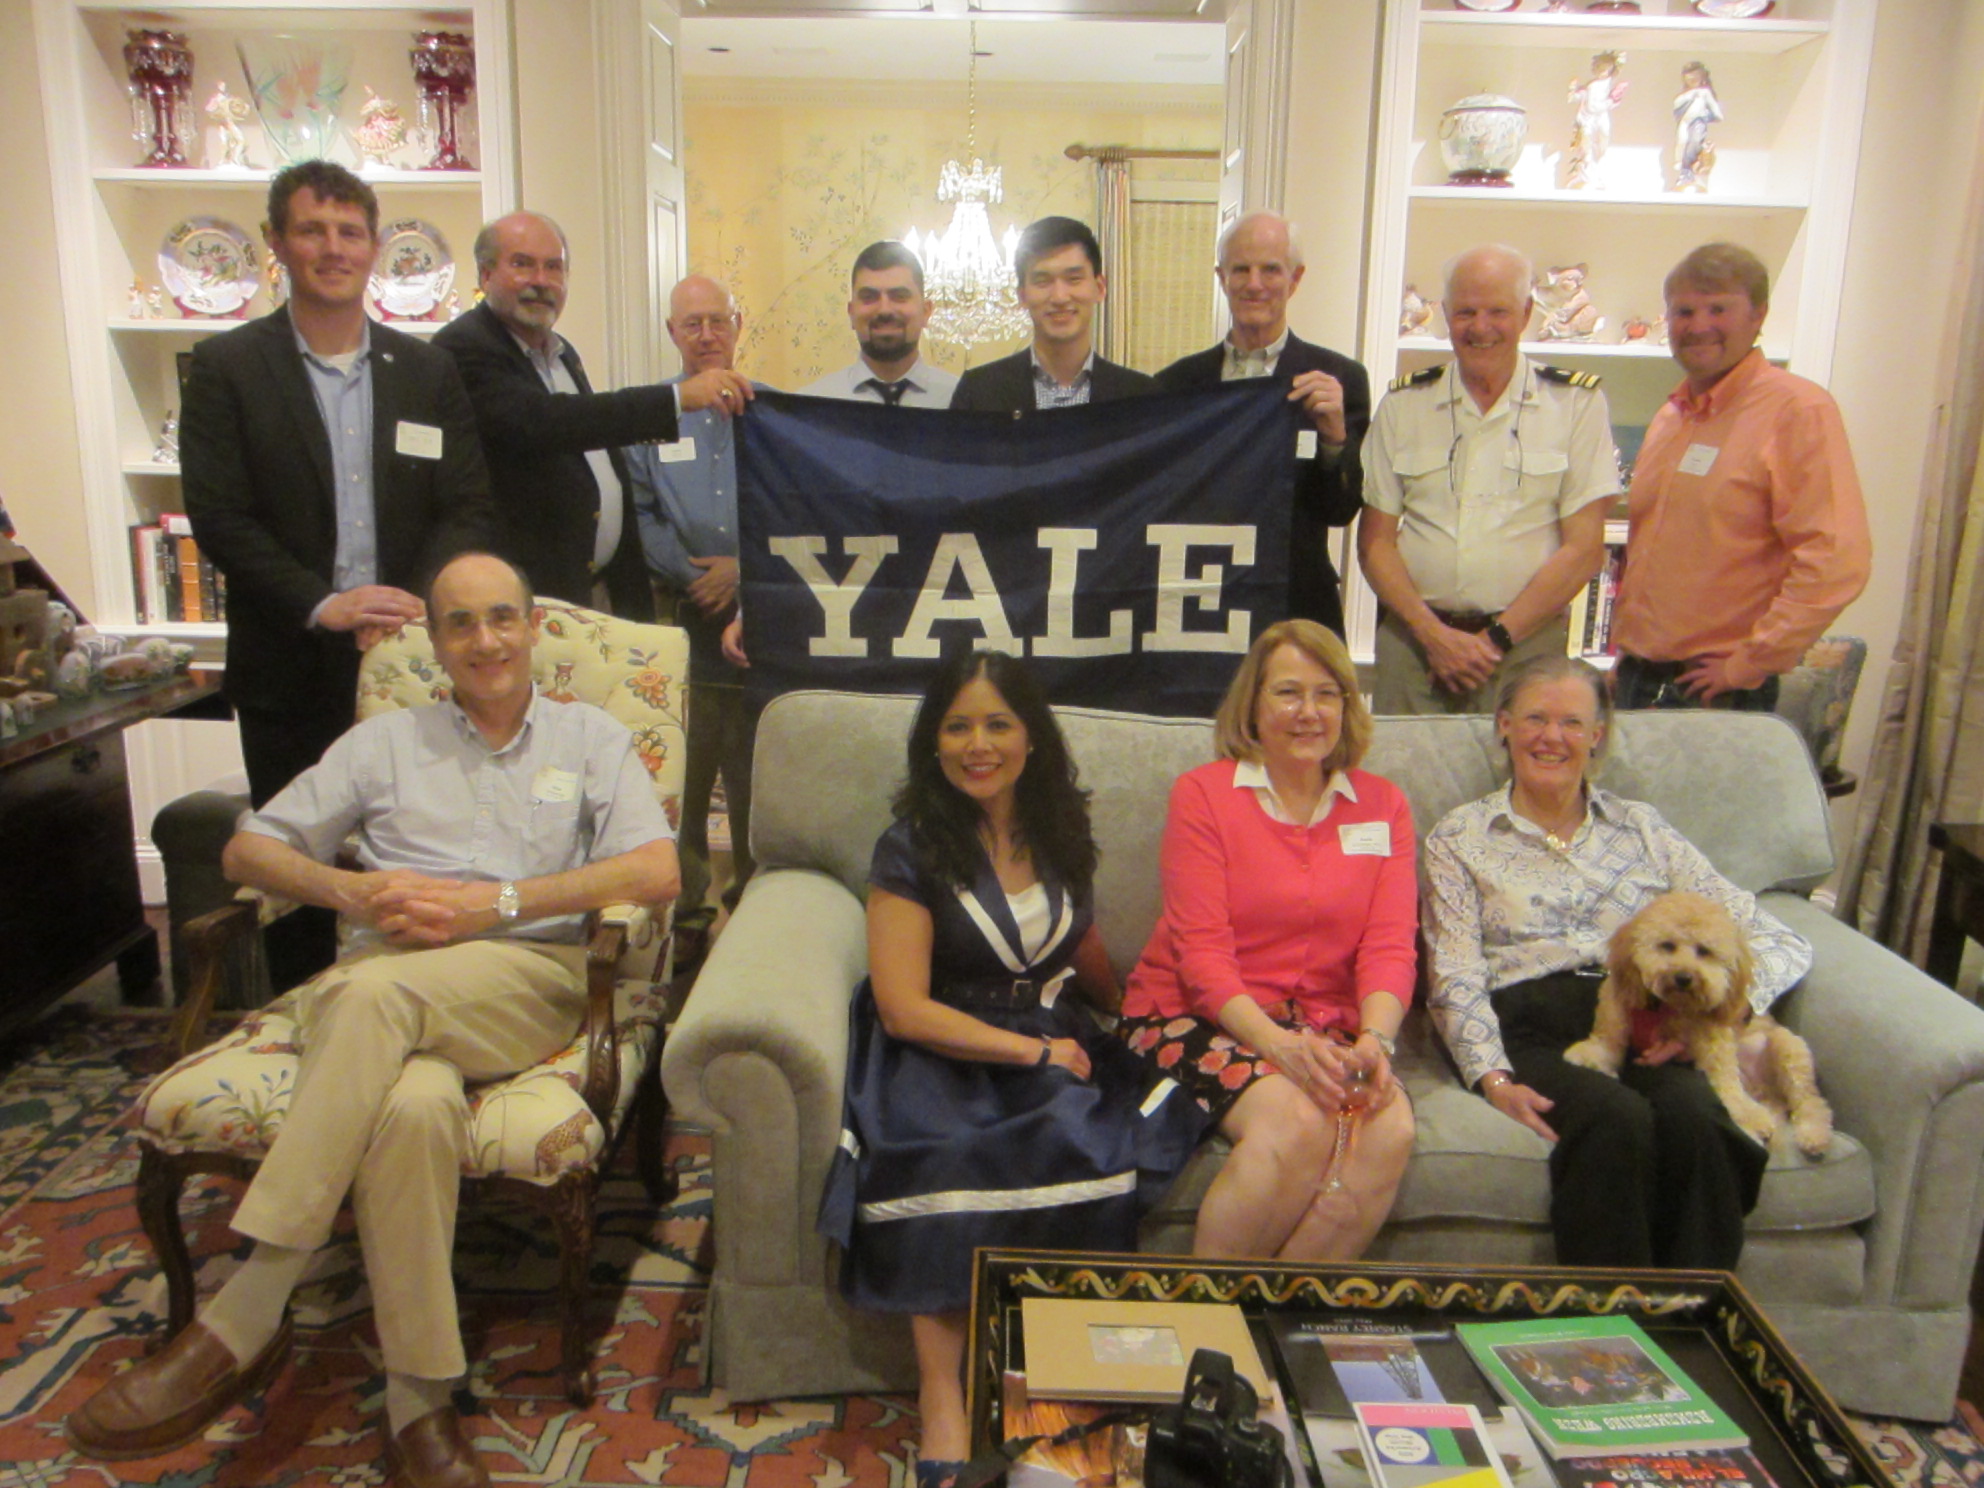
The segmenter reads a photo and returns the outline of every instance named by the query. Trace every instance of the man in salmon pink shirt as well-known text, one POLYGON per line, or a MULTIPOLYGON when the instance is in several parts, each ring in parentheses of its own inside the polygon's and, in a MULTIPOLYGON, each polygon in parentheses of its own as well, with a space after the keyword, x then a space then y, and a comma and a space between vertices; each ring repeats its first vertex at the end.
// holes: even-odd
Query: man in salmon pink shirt
POLYGON ((1614 677, 1616 707, 1716 707, 1768 712, 1776 705, 1779 675, 1790 670, 1867 583, 1871 548, 1864 502, 1837 405, 1825 390, 1770 363, 1757 343, 1768 309, 1768 272, 1754 254, 1736 245, 1716 242, 1693 250, 1670 272, 1665 285, 1670 350, 1687 375, 1649 427, 1630 485, 1628 555, 1613 624, 1621 655, 1614 677))

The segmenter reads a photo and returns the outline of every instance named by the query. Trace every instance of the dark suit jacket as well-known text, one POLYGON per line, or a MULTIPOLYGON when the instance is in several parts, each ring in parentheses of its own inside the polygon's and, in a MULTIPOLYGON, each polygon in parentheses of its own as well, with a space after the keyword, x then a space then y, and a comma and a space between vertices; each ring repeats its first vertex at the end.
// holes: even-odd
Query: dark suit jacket
MULTIPOLYGON (((960 410, 1033 414, 1036 410, 1030 346, 1010 356, 967 370, 960 378, 949 407, 960 410)), ((1154 389, 1152 377, 1096 356, 1092 369, 1091 401, 1098 403, 1140 395, 1154 389)))
MULTIPOLYGON (((359 657, 352 635, 309 629, 310 614, 331 593, 337 534, 330 441, 285 308, 195 346, 181 421, 182 489, 196 539, 227 580, 228 630, 225 693, 241 708, 352 719, 359 657)), ((493 536, 486 470, 468 399, 450 358, 419 340, 377 324, 371 327, 374 510, 379 582, 418 593, 432 568, 456 552, 488 546, 493 536), (434 460, 397 452, 402 421, 440 430, 442 452, 434 460)))
MULTIPOLYGON (((1301 340, 1290 332, 1273 378, 1285 389, 1299 373, 1316 369, 1335 377, 1343 386, 1348 442, 1335 462, 1321 458, 1298 461, 1292 512, 1289 603, 1291 616, 1316 620, 1342 635, 1344 628, 1339 578, 1327 550, 1327 528, 1347 526, 1361 510, 1362 478, 1360 452, 1371 418, 1370 384, 1362 364, 1331 350, 1301 340)), ((1157 388, 1169 392, 1220 386, 1225 343, 1181 359, 1156 374, 1157 388)))
POLYGON ((606 449, 621 484, 621 538, 604 571, 614 613, 632 619, 653 620, 653 603, 625 465, 618 446, 678 436, 674 394, 668 385, 650 385, 603 393, 593 393, 576 351, 567 345, 562 360, 581 393, 553 394, 514 337, 485 302, 447 325, 433 340, 454 357, 472 404, 489 466, 492 492, 502 528, 498 550, 525 568, 539 592, 589 605, 595 576, 592 562, 601 507, 600 490, 585 452, 606 449))

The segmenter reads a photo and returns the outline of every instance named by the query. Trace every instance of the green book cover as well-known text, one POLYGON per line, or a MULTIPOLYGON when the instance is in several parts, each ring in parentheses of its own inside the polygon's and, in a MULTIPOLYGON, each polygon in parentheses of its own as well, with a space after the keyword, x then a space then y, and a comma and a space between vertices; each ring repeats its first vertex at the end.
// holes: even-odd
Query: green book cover
POLYGON ((1628 1317, 1590 1317, 1457 1325, 1457 1334, 1493 1385, 1528 1420, 1548 1453, 1557 1458, 1621 1455, 1668 1450, 1707 1450, 1748 1446, 1748 1436, 1628 1317))

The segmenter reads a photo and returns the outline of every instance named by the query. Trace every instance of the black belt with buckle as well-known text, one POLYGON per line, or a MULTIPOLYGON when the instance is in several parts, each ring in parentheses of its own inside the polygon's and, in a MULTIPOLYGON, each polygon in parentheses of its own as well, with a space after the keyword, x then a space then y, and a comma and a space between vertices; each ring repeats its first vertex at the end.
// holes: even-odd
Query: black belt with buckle
POLYGON ((1497 620, 1497 614, 1479 611, 1448 612, 1429 606, 1436 617, 1449 628, 1465 633, 1476 634, 1484 632, 1497 620))
POLYGON ((947 984, 940 1000, 953 1007, 1008 1011, 1018 1011, 1039 1007, 1042 990, 1052 983, 1028 978, 1018 978, 1007 980, 987 980, 947 984))

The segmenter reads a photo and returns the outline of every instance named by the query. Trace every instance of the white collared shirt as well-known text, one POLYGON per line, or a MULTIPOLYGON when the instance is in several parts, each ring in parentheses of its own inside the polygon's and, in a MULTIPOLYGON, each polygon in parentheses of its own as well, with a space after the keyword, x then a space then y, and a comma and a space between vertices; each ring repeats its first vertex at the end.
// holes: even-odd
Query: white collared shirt
POLYGON ((1225 352, 1221 366, 1222 381, 1244 380, 1248 378, 1272 376, 1278 367, 1279 359, 1286 347, 1289 333, 1285 326, 1283 332, 1265 347, 1250 351, 1243 351, 1229 339, 1224 345, 1225 352))
POLYGON ((1273 820, 1288 825, 1312 827, 1327 818, 1338 795, 1354 802, 1359 799, 1347 771, 1332 771, 1307 822, 1297 820, 1285 807, 1276 793, 1264 764, 1240 760, 1235 763, 1233 782, 1235 789, 1252 789, 1264 812, 1273 820))
MULTIPOLYGON (((623 508, 622 487, 607 449, 586 450, 585 457, 596 481, 600 502, 592 564, 595 571, 605 567, 618 547, 623 528, 623 508)), ((541 353, 511 331, 513 338, 524 351, 550 392, 582 396, 584 394, 561 357, 567 344, 555 331, 550 333, 548 349, 541 353)))
MULTIPOLYGON (((899 380, 907 384, 898 406, 947 409, 959 378, 920 357, 899 380)), ((828 374, 799 390, 801 395, 883 403, 879 389, 869 384, 880 379, 864 361, 858 359, 848 366, 828 374)))
POLYGON ((1562 542, 1561 521, 1593 502, 1608 499, 1621 489, 1607 401, 1601 390, 1544 379, 1525 356, 1507 388, 1487 412, 1480 410, 1450 363, 1438 379, 1389 391, 1379 404, 1364 448, 1365 500, 1374 509, 1399 518, 1398 546, 1401 559, 1424 601, 1440 610, 1497 613, 1509 605, 1562 542))

